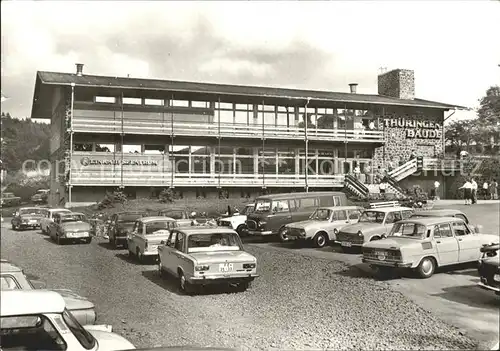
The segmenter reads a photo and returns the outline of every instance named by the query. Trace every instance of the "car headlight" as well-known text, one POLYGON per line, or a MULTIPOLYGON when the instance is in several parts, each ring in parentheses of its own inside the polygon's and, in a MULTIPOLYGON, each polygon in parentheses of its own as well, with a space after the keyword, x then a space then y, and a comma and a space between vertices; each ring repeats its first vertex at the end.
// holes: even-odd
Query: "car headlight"
POLYGON ((337 228, 334 229, 334 233, 336 236, 339 232, 337 228))
POLYGON ((256 263, 245 263, 247 264, 243 264, 243 268, 246 269, 252 269, 256 267, 256 263))
POLYGON ((207 265, 197 265, 199 266, 195 266, 195 271, 205 271, 209 270, 209 266, 207 265))
POLYGON ((357 235, 360 237, 363 237, 363 235, 361 231, 358 231, 357 235))

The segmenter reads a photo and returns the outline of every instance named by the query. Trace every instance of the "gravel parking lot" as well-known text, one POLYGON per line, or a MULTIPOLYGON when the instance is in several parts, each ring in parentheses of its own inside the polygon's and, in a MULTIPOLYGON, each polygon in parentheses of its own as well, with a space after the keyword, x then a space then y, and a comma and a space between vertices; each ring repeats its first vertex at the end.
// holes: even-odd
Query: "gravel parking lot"
MULTIPOLYGON (((15 261, 28 272, 47 282, 48 287, 72 289, 96 303, 99 323, 112 324, 115 331, 128 338, 139 347, 185 345, 235 347, 239 349, 398 349, 470 349, 476 346, 474 341, 412 302, 402 294, 391 290, 387 283, 364 277, 356 277, 343 263, 250 245, 248 250, 258 258, 260 276, 251 289, 243 293, 233 293, 214 291, 198 296, 185 296, 180 294, 174 282, 160 279, 155 265, 139 265, 127 258, 126 251, 110 249, 106 243, 94 241, 89 245, 70 245, 58 246, 37 231, 14 232, 2 227, 2 257, 15 261)), ((1 226, 8 227, 9 218, 1 226)))

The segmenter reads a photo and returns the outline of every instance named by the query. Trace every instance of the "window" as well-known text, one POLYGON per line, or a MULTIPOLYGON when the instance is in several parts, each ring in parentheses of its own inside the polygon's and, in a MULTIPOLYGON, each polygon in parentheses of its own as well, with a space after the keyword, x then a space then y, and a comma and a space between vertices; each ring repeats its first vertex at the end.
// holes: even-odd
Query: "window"
POLYGON ((466 216, 462 214, 456 214, 456 217, 461 219, 465 221, 464 222, 468 224, 469 222, 466 216))
POLYGON ((80 151, 85 152, 92 151, 93 147, 93 144, 91 143, 75 143, 74 146, 74 151, 80 151))
POLYGON ((349 213, 349 219, 352 220, 357 220, 359 219, 361 215, 361 211, 357 210, 350 210, 348 211, 349 213))
POLYGON ((154 222, 150 222, 146 224, 146 234, 161 234, 165 231, 170 229, 170 226, 168 221, 156 221, 154 222))
POLYGON ((399 223, 395 225, 390 234, 392 236, 401 236, 417 238, 423 238, 426 232, 426 226, 416 223, 399 223))
MULTIPOLYGON (((329 220, 332 212, 328 209, 322 208, 318 208, 309 218, 309 219, 314 220, 329 220)), ((335 220, 334 217, 333 220, 335 220)))
POLYGON ((241 242, 237 234, 233 233, 208 233, 206 234, 198 234, 190 235, 188 239, 188 253, 198 252, 225 251, 241 251, 241 242))
POLYGON ((171 100, 171 106, 176 107, 189 107, 189 101, 187 100, 171 100))
POLYGON ((208 108, 210 107, 210 103, 206 101, 192 101, 191 104, 192 107, 197 108, 208 108))
POLYGON ((116 97, 110 97, 100 96, 96 96, 95 98, 95 102, 98 103, 116 103, 116 97))
POLYGON ((115 145, 113 144, 95 144, 95 151, 98 152, 115 152, 115 145))
POLYGON ((144 145, 144 154, 163 154, 165 151, 165 145, 144 145))
POLYGON ((144 102, 145 105, 162 106, 164 105, 164 100, 160 99, 145 99, 144 102))
POLYGON ((2 349, 37 350, 66 350, 67 346, 63 339, 57 330, 45 316, 41 315, 22 315, 24 316, 4 317, 0 317, 1 333, 1 337, 2 349))
POLYGON ((301 198, 303 199, 298 199, 299 203, 299 207, 301 208, 316 207, 317 205, 317 198, 301 198))
POLYGON ((335 206, 334 201, 334 197, 328 196, 321 196, 319 199, 319 206, 335 206))
POLYGON ((471 233, 466 225, 462 222, 453 222, 453 230, 456 236, 462 236, 471 234, 471 233))
POLYGON ((434 237, 441 238, 453 237, 453 233, 451 230, 450 225, 446 223, 447 224, 440 224, 435 226, 434 231, 434 237))
POLYGON ((178 233, 177 238, 175 245, 175 248, 180 251, 183 251, 184 239, 184 234, 182 233, 178 233))
POLYGON ((402 219, 407 219, 411 217, 413 213, 413 211, 407 210, 403 211, 402 212, 402 219))
POLYGON ((397 222, 402 220, 402 217, 401 212, 397 211, 399 212, 395 212, 393 213, 394 215, 394 221, 397 222))
POLYGON ((219 109, 232 110, 233 108, 233 104, 231 103, 225 103, 221 102, 217 104, 216 104, 219 109))
MULTIPOLYGON (((83 328, 80 324, 70 312, 66 309, 65 309, 62 316, 64 321, 73 334, 83 347, 88 350, 93 348, 96 344, 96 341, 90 332, 83 328)), ((64 325, 61 320, 58 324, 64 331, 64 325)), ((57 320, 57 316, 55 319, 57 320)))
POLYGON ((142 151, 142 146, 140 145, 123 145, 123 153, 129 153, 140 154, 142 151))
POLYGON ((341 204, 341 200, 340 196, 333 196, 334 202, 334 206, 340 206, 341 204))
POLYGON ((279 200, 277 201, 273 201, 272 210, 274 212, 289 212, 289 207, 288 200, 279 200))
POLYGON ((171 218, 177 220, 182 219, 186 219, 185 212, 182 210, 169 210, 165 211, 161 211, 160 214, 160 215, 171 218))
POLYGON ((169 237, 167 241, 167 246, 172 247, 174 247, 174 242, 175 244, 177 234, 176 232, 172 232, 169 237))
POLYGON ((15 279, 11 276, 5 275, 0 277, 1 288, 2 292, 4 290, 16 290, 21 288, 17 285, 17 284, 15 279))
POLYGON ((291 212, 297 211, 296 210, 296 205, 295 200, 291 199, 290 201, 289 199, 289 207, 291 212))
POLYGON ((123 97, 123 104, 140 105, 142 105, 142 100, 141 98, 137 98, 123 97))
POLYGON ((341 210, 336 210, 338 211, 334 211, 332 220, 336 221, 347 220, 347 217, 345 211, 341 210))
POLYGON ((392 212, 390 212, 386 214, 385 224, 391 224, 395 223, 396 219, 394 213, 392 212))
POLYGON ((215 112, 215 119, 217 122, 220 116, 220 122, 223 123, 233 123, 233 117, 234 115, 232 109, 231 111, 225 110, 219 110, 215 112))

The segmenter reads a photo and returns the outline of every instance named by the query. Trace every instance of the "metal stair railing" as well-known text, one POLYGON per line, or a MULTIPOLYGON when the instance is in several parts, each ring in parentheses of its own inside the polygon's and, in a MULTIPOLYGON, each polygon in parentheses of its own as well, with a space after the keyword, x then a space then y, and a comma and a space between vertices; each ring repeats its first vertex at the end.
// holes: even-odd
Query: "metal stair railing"
POLYGON ((360 181, 351 175, 347 174, 346 176, 345 174, 345 181, 346 185, 351 187, 358 192, 361 196, 366 197, 368 196, 370 192, 368 188, 360 181))
POLYGON ((398 167, 389 172, 388 171, 388 175, 397 181, 400 180, 413 173, 417 170, 417 159, 415 158, 398 167), (404 174, 409 171, 411 171, 412 172, 408 174, 404 174), (399 177, 402 176, 401 178, 399 177))

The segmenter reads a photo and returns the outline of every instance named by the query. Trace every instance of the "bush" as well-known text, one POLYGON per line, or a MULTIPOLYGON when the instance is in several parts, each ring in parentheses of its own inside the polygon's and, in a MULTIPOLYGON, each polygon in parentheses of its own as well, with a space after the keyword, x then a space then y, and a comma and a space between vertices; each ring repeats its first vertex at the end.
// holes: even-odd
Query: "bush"
POLYGON ((126 194, 122 191, 115 191, 111 193, 107 192, 104 199, 98 204, 98 209, 110 208, 115 206, 115 204, 122 204, 126 202, 127 198, 126 194))
POLYGON ((159 197, 159 201, 162 203, 173 203, 175 199, 174 198, 174 194, 173 190, 169 188, 170 189, 164 189, 160 192, 159 197))

